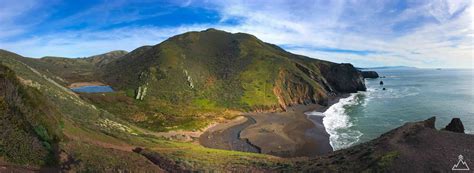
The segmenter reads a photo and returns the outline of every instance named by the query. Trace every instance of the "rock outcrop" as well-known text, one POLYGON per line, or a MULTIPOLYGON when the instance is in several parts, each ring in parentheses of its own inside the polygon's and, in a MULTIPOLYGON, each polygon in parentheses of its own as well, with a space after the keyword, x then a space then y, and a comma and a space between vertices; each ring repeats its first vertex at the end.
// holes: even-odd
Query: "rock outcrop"
POLYGON ((352 64, 343 63, 341 64, 337 64, 331 65, 331 67, 326 71, 322 71, 322 72, 324 76, 330 84, 332 86, 339 92, 348 93, 353 93, 359 91, 366 91, 366 87, 362 75, 352 64))
POLYGON ((443 130, 445 130, 458 133, 464 133, 464 129, 465 131, 462 121, 458 118, 453 118, 451 121, 443 130))
POLYGON ((377 72, 373 71, 361 71, 362 76, 365 78, 378 78, 379 76, 377 72))

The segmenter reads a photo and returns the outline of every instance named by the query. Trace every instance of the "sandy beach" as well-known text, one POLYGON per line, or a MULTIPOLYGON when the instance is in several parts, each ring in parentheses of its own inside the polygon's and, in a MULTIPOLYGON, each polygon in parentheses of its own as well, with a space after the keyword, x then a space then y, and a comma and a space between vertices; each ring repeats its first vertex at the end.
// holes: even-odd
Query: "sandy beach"
POLYGON ((207 130, 200 136, 199 141, 200 144, 206 147, 213 148, 239 151, 261 153, 260 149, 252 144, 246 139, 240 137, 240 134, 243 129, 253 124, 255 124, 255 120, 249 117, 241 116, 237 118, 228 122, 218 124, 212 127, 207 130))
POLYGON ((313 122, 308 119, 305 112, 321 109, 323 109, 323 107, 319 105, 314 104, 310 105, 301 105, 295 106, 285 112, 271 113, 252 113, 248 115, 252 118, 255 119, 256 123, 244 129, 241 133, 241 138, 245 138, 249 140, 249 142, 261 148, 261 153, 269 154, 284 157, 312 156, 321 155, 332 151, 332 147, 329 144, 329 136, 326 132, 322 123, 322 118, 318 121, 313 122))
MULTIPOLYGON (((201 145, 211 148, 263 153, 283 157, 289 157, 312 156, 322 155, 333 151, 329 141, 329 135, 326 131, 323 124, 323 116, 309 116, 304 113, 312 111, 324 112, 329 106, 323 106, 316 104, 310 104, 308 105, 299 105, 288 108, 288 110, 284 112, 252 113, 248 113, 243 116, 228 122, 219 124, 209 129, 200 137, 199 141, 201 145)), ((349 96, 344 94, 330 99, 329 105, 337 103, 339 99, 349 96)))

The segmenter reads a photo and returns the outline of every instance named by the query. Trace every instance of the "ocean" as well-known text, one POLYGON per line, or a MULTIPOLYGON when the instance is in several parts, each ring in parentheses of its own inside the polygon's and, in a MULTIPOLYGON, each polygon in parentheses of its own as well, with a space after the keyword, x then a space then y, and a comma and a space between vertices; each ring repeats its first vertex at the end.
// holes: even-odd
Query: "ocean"
POLYGON ((330 135, 330 143, 335 150, 346 148, 359 143, 371 140, 390 130, 400 126, 407 122, 420 121, 436 115, 436 128, 440 129, 446 126, 452 118, 456 117, 461 118, 467 133, 474 134, 474 70, 470 69, 428 69, 406 68, 400 68, 398 69, 381 69, 373 70, 378 72, 380 76, 385 76, 385 78, 371 79, 366 79, 367 91, 355 93, 333 105, 324 114, 323 123, 327 131, 330 135), (381 81, 385 82, 383 86, 378 84, 381 81))

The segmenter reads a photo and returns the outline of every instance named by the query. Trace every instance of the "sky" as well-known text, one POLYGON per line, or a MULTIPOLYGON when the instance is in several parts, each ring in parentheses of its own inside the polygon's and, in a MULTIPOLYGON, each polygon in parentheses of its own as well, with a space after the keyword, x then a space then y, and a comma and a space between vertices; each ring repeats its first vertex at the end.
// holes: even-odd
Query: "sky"
POLYGON ((474 68, 474 9, 472 0, 410 0, 406 1, 364 0, 204 0, 136 0, 132 1, 118 0, 89 0, 85 1, 69 0, 0 0, 0 48, 30 57, 56 56, 67 57, 85 57, 115 50, 131 51, 143 45, 156 45, 172 36, 189 31, 197 31, 213 28, 235 33, 242 32, 251 34, 266 42, 276 44, 290 52, 340 63, 351 63, 358 67, 391 66, 409 66, 433 68, 474 68))

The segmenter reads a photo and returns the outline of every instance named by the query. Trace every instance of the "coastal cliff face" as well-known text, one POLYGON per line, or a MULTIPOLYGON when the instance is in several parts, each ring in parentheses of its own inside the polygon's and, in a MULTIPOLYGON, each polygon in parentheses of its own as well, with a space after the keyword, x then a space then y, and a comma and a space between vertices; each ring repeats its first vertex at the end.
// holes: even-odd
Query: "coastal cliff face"
POLYGON ((366 91, 366 88, 362 74, 351 64, 337 64, 331 66, 327 69, 323 71, 323 75, 327 78, 329 83, 334 87, 336 91, 347 93, 353 93, 359 91, 366 91))
POLYGON ((316 103, 324 106, 328 106, 328 98, 331 96, 335 96, 342 93, 353 93, 359 91, 365 91, 366 87, 363 79, 360 73, 350 64, 338 64, 325 62, 321 61, 321 62, 315 61, 317 62, 311 62, 305 65, 298 63, 294 64, 301 73, 292 73, 285 71, 281 71, 274 90, 275 93, 279 99, 280 105, 285 107, 293 105, 316 103))

